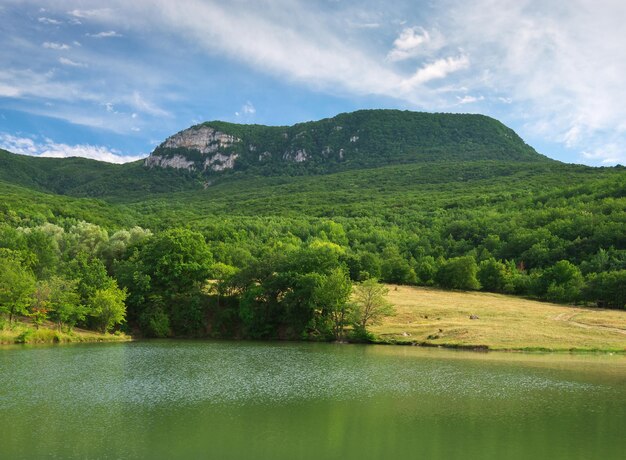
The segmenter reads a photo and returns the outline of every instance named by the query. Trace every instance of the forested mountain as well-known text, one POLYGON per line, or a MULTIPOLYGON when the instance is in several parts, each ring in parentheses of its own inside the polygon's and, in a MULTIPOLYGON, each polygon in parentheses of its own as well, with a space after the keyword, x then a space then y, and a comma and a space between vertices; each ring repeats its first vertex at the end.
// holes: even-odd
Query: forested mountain
POLYGON ((145 163, 150 166, 165 166, 201 172, 206 175, 213 176, 246 171, 269 175, 318 174, 358 168, 420 162, 451 162, 485 160, 524 161, 550 161, 523 142, 516 133, 496 120, 480 115, 458 114, 433 114, 392 110, 363 110, 313 122, 302 123, 287 127, 272 127, 257 125, 240 125, 216 121, 197 125, 173 135, 155 149, 145 163))
MULTIPOLYGON (((0 261, 13 276, 0 281, 0 292, 16 278, 31 277, 33 289, 75 289, 85 310, 66 321, 99 328, 98 306, 121 288, 127 293, 128 327, 138 328, 148 335, 199 335, 253 337, 327 338, 333 336, 333 293, 345 293, 349 283, 374 278, 389 282, 508 293, 561 302, 623 308, 626 302, 626 168, 595 168, 559 163, 538 154, 501 123, 483 116, 431 114, 390 111, 362 111, 289 127, 261 127, 212 122, 194 127, 170 137, 144 162, 116 166, 88 160, 31 158, 0 151, 0 261)), ((31 295, 0 298, 0 309, 36 314, 31 295)), ((47 314, 58 319, 60 314, 52 309, 47 314)))
POLYGON ((144 197, 153 194, 185 190, 197 190, 224 179, 264 176, 285 176, 327 174, 340 171, 381 167, 400 164, 437 163, 455 164, 484 160, 503 162, 537 162, 545 165, 557 163, 536 152, 522 141, 517 134, 496 120, 480 115, 448 114, 433 114, 392 110, 364 110, 314 122, 301 123, 288 127, 275 127, 256 125, 241 125, 216 121, 193 126, 172 136, 159 145, 146 160, 123 165, 117 165, 80 158, 54 159, 14 155, 0 149, 0 180, 41 191, 64 195, 101 197, 120 196, 144 197))

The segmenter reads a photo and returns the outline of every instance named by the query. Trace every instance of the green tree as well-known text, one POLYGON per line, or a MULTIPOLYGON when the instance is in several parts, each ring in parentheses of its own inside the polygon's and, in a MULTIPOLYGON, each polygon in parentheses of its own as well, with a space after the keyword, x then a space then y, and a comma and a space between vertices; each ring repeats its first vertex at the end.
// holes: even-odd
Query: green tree
POLYGON ((12 324, 13 320, 16 315, 24 315, 28 313, 28 308, 32 302, 32 297, 35 290, 35 279, 31 271, 23 267, 17 256, 13 251, 3 250, 0 254, 0 311, 9 315, 9 324, 12 324))
POLYGON ((451 289, 468 290, 475 290, 480 288, 480 284, 477 278, 478 267, 474 258, 470 256, 450 258, 441 265, 437 273, 436 278, 437 283, 442 287, 451 289))
POLYGON ((91 299, 90 305, 91 315, 95 318, 100 330, 104 333, 109 331, 115 326, 124 322, 126 315, 126 308, 125 304, 126 296, 126 291, 120 289, 115 286, 110 286, 105 289, 97 290, 91 299))
POLYGON ((32 304, 30 306, 29 311, 29 315, 32 319, 37 329, 44 323, 48 316, 48 314, 51 309, 51 301, 52 289, 49 280, 42 280, 36 282, 35 290, 33 294, 32 304))
POLYGON ((584 291, 584 299, 595 302, 598 307, 617 308, 626 308, 626 270, 617 270, 600 273, 591 273, 587 278, 587 282, 584 291))
POLYGON ((482 289, 493 292, 505 292, 505 287, 509 281, 508 277, 507 268, 505 264, 492 258, 489 258, 480 262, 477 278, 478 277, 482 289))
POLYGON ((342 340, 344 337, 344 331, 345 327, 349 322, 352 315, 352 305, 348 303, 352 289, 352 285, 346 270, 338 266, 327 275, 323 277, 314 292, 314 298, 321 311, 321 315, 329 319, 331 324, 332 333, 335 340, 342 340))
POLYGON ((354 321, 358 328, 366 333, 367 326, 379 324, 384 317, 395 315, 395 307, 385 298, 388 294, 389 290, 385 285, 380 284, 376 279, 372 278, 359 283, 354 288, 353 300, 354 308, 354 321))
POLYGON ((80 321, 84 320, 87 313, 87 309, 81 302, 81 298, 77 290, 78 284, 78 280, 70 280, 56 276, 49 279, 50 295, 50 302, 51 316, 56 322, 60 331, 63 326, 67 326, 70 330, 80 321))
POLYGON ((584 286, 584 279, 578 267, 566 260, 561 260, 549 268, 543 271, 538 280, 538 284, 539 294, 551 301, 560 302, 575 302, 581 299, 581 292, 584 286))
POLYGON ((121 287, 127 288, 128 296, 129 317, 143 326, 155 324, 154 332, 160 334, 171 326, 174 333, 185 334, 191 329, 197 329, 202 319, 200 296, 204 295, 201 288, 209 277, 212 264, 212 256, 202 234, 184 229, 172 229, 146 239, 128 252, 126 260, 115 263, 115 272, 121 287), (159 299, 159 306, 155 307, 150 299, 159 299), (162 319, 163 313, 169 317, 167 322, 162 319))

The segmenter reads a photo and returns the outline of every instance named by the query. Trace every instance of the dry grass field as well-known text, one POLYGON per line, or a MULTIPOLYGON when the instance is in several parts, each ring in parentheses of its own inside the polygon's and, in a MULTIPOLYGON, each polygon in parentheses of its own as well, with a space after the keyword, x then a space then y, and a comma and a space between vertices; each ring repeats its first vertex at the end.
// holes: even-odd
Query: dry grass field
POLYGON ((523 299, 515 297, 490 293, 442 291, 430 288, 389 285, 389 299, 396 307, 397 315, 386 318, 382 324, 370 328, 381 342, 398 343, 410 343, 456 347, 485 348, 496 350, 603 351, 626 352, 626 311, 566 306, 523 299), (472 314, 479 319, 469 319, 472 314))

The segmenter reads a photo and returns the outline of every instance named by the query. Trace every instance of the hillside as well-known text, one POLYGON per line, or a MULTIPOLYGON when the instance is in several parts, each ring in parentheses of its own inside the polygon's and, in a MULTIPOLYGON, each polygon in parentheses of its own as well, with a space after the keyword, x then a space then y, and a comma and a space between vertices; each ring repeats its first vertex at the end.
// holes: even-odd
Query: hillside
POLYGON ((147 170, 141 161, 122 165, 107 163, 83 158, 42 158, 14 154, 0 149, 0 181, 42 192, 80 197, 143 196, 168 192, 201 188, 201 183, 197 177, 184 171, 176 171, 171 169, 147 170))
POLYGON ((457 162, 483 160, 530 161, 546 162, 550 161, 523 142, 516 133, 498 121, 482 115, 456 114, 434 114, 393 110, 361 110, 318 121, 286 126, 241 125, 216 121, 193 126, 170 137, 155 149, 145 163, 150 167, 167 167, 198 172, 210 176, 219 176, 229 173, 252 172, 265 175, 289 175, 326 173, 361 168, 420 162, 457 162))

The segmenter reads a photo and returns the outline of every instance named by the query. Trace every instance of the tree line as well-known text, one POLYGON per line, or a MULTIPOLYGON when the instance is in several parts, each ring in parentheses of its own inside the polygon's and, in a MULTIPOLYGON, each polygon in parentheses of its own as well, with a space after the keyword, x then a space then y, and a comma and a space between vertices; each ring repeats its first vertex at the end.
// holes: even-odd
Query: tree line
MULTIPOLYGON (((36 326, 52 320, 59 328, 70 329, 75 326, 108 332, 120 328, 156 337, 191 336, 325 340, 350 338, 366 340, 368 326, 394 311, 384 300, 384 286, 377 282, 433 286, 446 289, 479 290, 513 294, 557 302, 623 309, 626 303, 626 258, 623 250, 614 247, 602 248, 578 263, 566 259, 540 264, 524 253, 541 254, 550 239, 542 238, 525 251, 510 251, 520 238, 515 233, 509 241, 488 234, 461 255, 428 241, 408 232, 372 227, 345 226, 333 220, 244 219, 240 221, 215 220, 205 231, 177 228, 154 232, 138 227, 112 231, 95 224, 69 219, 57 224, 47 223, 28 226, 0 225, 0 309, 6 323, 12 323, 17 316, 29 316, 36 326), (511 258, 498 258, 498 254, 511 254, 511 258)), ((455 234, 438 241, 455 249, 466 223, 457 221, 455 234)))

